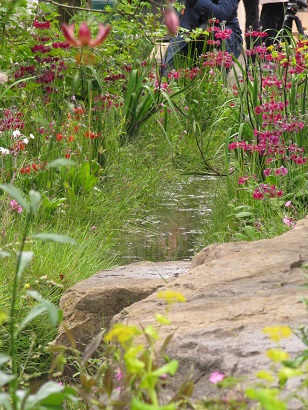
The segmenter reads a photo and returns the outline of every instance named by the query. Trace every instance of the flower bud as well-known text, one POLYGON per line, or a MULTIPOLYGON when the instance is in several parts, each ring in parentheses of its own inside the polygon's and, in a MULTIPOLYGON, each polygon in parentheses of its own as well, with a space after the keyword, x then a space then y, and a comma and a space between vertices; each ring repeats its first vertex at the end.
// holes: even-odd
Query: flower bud
POLYGON ((179 18, 174 9, 171 5, 168 5, 165 11, 165 24, 170 34, 175 35, 177 34, 180 22, 179 23, 179 18))

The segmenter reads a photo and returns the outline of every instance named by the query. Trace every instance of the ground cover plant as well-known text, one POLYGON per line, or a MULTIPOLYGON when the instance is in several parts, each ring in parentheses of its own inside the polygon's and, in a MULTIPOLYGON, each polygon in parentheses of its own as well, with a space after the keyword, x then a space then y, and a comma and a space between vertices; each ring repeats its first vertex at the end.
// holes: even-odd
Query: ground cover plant
MULTIPOLYGON (((306 119, 307 89, 307 40, 282 41, 269 50, 259 44, 246 52, 244 64, 233 60, 224 50, 223 43, 228 33, 214 21, 203 35, 206 39, 202 53, 190 67, 183 60, 163 78, 155 49, 156 41, 166 35, 166 28, 153 13, 143 14, 142 9, 149 9, 147 2, 122 1, 114 8, 107 7, 101 14, 81 11, 74 14, 69 24, 60 29, 57 8, 47 1, 29 11, 25 1, 5 1, 0 11, 1 66, 0 87, 1 263, 0 279, 1 285, 1 346, 0 401, 4 408, 63 408, 64 403, 69 408, 123 408, 148 409, 201 408, 253 408, 252 399, 265 408, 288 408, 279 396, 288 378, 306 374, 306 352, 292 363, 278 353, 272 357, 274 362, 282 363, 283 371, 277 369, 280 391, 269 385, 243 390, 239 397, 228 396, 195 404, 191 402, 192 384, 187 380, 172 401, 164 403, 158 394, 167 376, 176 373, 177 363, 167 357, 161 368, 157 361, 165 349, 156 354, 156 341, 160 338, 154 329, 115 328, 107 334, 102 362, 90 358, 104 336, 100 335, 79 360, 82 382, 76 389, 54 382, 44 385, 35 396, 29 396, 28 381, 48 371, 53 350, 62 353, 63 348, 50 346, 48 352, 44 348, 53 337, 61 315, 55 306, 66 288, 100 270, 118 264, 121 235, 162 201, 182 173, 217 177, 218 185, 211 226, 200 240, 200 247, 210 242, 271 237, 292 228, 306 213, 307 198, 306 119), (133 348, 133 343, 142 334, 148 343, 133 348), (46 325, 39 316, 47 313, 51 325, 46 325), (111 342, 114 337, 121 344, 119 349, 111 342), (56 243, 61 241, 79 244, 75 246, 56 243)), ((165 22, 171 34, 177 30, 177 20, 174 9, 168 4, 165 22)), ((237 382, 218 374, 211 380, 232 386, 237 382)), ((181 295, 164 295, 167 304, 181 299, 181 295)), ((167 315, 156 319, 160 325, 168 325, 167 315)), ((56 365, 63 365, 67 359, 60 353, 56 365)), ((263 33, 246 33, 257 40, 263 33)), ((301 336, 307 346, 307 333, 303 329, 301 336)), ((201 34, 198 30, 190 38, 191 42, 201 34)), ((270 384, 275 378, 272 373, 266 379, 270 384)), ((70 354, 79 355, 73 348, 70 354)))

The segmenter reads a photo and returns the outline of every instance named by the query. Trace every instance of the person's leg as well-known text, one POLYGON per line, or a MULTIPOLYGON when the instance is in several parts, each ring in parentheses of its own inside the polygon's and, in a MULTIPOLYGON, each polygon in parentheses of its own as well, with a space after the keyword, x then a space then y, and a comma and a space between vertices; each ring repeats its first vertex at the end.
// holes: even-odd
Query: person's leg
MULTIPOLYGON (((253 31, 259 31, 259 0, 243 0, 244 5, 245 9, 246 20, 245 21, 245 32, 247 33, 253 31)), ((254 48, 255 45, 260 45, 260 42, 258 38, 247 35, 245 37, 246 46, 246 50, 250 50, 254 48)), ((254 56, 251 56, 252 60, 254 61, 254 56)))
POLYGON ((182 36, 178 36, 176 37, 171 39, 170 41, 164 57, 161 65, 162 67, 161 71, 161 75, 166 77, 169 71, 175 68, 175 64, 177 60, 179 60, 181 56, 183 56, 187 55, 188 51, 188 44, 182 36))
POLYGON ((237 58, 240 56, 242 49, 242 37, 239 36, 232 33, 230 37, 226 42, 226 51, 232 54, 237 58))
POLYGON ((260 17, 260 26, 262 30, 267 32, 268 36, 266 37, 265 44, 268 46, 273 44, 273 40, 277 34, 278 31, 282 29, 284 18, 284 3, 272 3, 268 4, 263 4, 260 17))
POLYGON ((251 28, 256 31, 259 27, 259 0, 243 0, 245 9, 246 19, 245 24, 245 28, 246 32, 251 28))

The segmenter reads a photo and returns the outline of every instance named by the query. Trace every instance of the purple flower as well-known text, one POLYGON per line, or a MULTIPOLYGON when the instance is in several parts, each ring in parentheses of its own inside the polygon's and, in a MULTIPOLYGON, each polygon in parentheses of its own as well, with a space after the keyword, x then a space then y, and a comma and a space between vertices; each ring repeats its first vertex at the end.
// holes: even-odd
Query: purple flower
POLYGON ((216 384, 221 381, 225 378, 225 375, 216 371, 217 372, 213 372, 210 376, 209 379, 211 383, 216 384))

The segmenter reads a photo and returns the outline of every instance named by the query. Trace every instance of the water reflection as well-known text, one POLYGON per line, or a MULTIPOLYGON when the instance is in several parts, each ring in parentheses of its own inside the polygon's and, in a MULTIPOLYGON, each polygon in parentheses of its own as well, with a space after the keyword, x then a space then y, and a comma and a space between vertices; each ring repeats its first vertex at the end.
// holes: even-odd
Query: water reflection
POLYGON ((144 220, 138 220, 135 225, 126 231, 121 239, 121 248, 122 250, 121 263, 124 264, 142 260, 156 261, 189 260, 196 252, 196 248, 200 247, 201 223, 204 224, 211 213, 211 205, 216 179, 212 177, 202 177, 191 176, 187 177, 173 189, 173 192, 167 195, 168 199, 157 208, 155 214, 148 215, 144 220))

